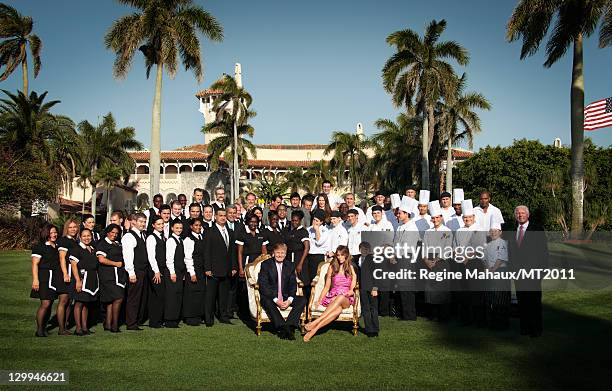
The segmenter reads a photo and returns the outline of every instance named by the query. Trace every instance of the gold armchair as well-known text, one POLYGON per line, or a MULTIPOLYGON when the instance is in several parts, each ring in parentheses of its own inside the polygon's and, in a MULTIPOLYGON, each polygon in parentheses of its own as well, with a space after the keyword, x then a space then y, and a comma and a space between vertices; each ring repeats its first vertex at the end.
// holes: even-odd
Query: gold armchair
MULTIPOLYGON (((315 277, 312 282, 312 288, 310 300, 308 307, 308 322, 321 316, 326 308, 320 305, 321 295, 325 286, 327 272, 331 264, 331 261, 325 261, 320 264, 315 277)), ((354 304, 343 310, 337 320, 340 321, 353 322, 353 327, 352 331, 353 335, 357 335, 359 325, 360 309, 360 300, 358 283, 355 285, 354 292, 355 301, 354 304)))
MULTIPOLYGON (((261 334, 262 324, 271 321, 265 311, 262 307, 260 301, 260 296, 258 280, 258 275, 261 267, 261 263, 272 256, 268 254, 262 254, 253 261, 248 264, 245 269, 245 273, 248 297, 249 311, 252 318, 256 323, 256 333, 258 337, 261 334)), ((300 328, 303 335, 304 333, 304 324, 306 317, 306 309, 305 307, 300 319, 300 328)), ((297 284, 298 285, 296 295, 301 296, 303 295, 303 284, 298 277, 297 284)), ((292 307, 289 307, 285 310, 280 311, 284 319, 287 319, 292 307)))

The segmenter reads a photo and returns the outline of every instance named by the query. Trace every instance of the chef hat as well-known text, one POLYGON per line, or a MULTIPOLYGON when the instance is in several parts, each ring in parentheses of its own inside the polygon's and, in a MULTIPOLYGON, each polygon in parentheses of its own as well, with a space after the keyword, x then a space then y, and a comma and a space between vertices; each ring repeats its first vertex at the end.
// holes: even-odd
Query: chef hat
POLYGON ((453 193, 452 202, 454 204, 461 204, 464 199, 464 193, 463 189, 458 189, 453 189, 453 193))
POLYGON ((430 193, 428 190, 420 190, 419 195, 419 199, 418 204, 421 205, 426 205, 429 203, 430 193))
POLYGON ((392 209, 395 209, 399 207, 401 203, 400 195, 396 193, 390 195, 392 209))
POLYGON ((401 203, 399 207, 399 209, 405 212, 410 214, 414 214, 415 206, 416 208, 417 201, 412 198, 406 196, 402 198, 401 203))
POLYGON ((475 214, 474 211, 472 201, 471 199, 467 199, 469 200, 464 200, 461 202, 462 216, 472 216, 475 214))
POLYGON ((431 201, 430 203, 429 201, 428 207, 430 216, 433 217, 442 215, 442 211, 440 206, 439 201, 431 201))

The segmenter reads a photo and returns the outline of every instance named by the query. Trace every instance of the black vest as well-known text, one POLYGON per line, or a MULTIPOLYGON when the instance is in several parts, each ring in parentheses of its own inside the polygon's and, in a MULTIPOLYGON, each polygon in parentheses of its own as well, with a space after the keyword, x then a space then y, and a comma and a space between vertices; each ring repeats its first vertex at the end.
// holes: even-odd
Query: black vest
POLYGON ((194 264, 194 269, 196 273, 203 273, 203 257, 204 253, 203 244, 203 240, 198 239, 196 235, 191 232, 190 235, 191 238, 194 242, 194 248, 193 252, 192 257, 194 264))
POLYGON ((155 257, 160 273, 164 274, 164 272, 167 268, 166 263, 166 244, 164 240, 163 240, 154 233, 153 235, 156 242, 155 251, 155 257))
POLYGON ((177 239, 173 236, 170 238, 176 242, 176 246, 174 254, 174 266, 175 272, 186 272, 186 266, 184 261, 185 259, 184 247, 182 239, 177 239))
POLYGON ((149 264, 147 255, 146 244, 144 240, 137 234, 132 230, 128 231, 133 235, 135 239, 137 244, 134 250, 134 269, 138 271, 146 271, 149 264))

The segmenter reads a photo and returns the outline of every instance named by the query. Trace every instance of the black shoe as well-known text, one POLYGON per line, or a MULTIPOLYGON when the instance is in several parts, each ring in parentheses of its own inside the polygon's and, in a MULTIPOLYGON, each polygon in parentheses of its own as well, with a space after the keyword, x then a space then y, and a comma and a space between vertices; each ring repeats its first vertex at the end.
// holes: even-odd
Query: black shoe
POLYGON ((149 328, 160 329, 158 328, 162 328, 165 327, 161 324, 156 324, 152 325, 149 325, 149 328))
POLYGON ((44 332, 42 332, 36 331, 35 334, 36 337, 47 337, 47 334, 44 332))
POLYGON ((205 323, 206 325, 206 327, 212 327, 213 325, 213 323, 205 323))
POLYGON ((166 322, 164 325, 165 328, 179 328, 178 323, 174 322, 166 322))
POLYGON ((228 319, 224 320, 220 320, 219 322, 224 324, 233 325, 235 325, 228 319))
POLYGON ((142 331, 143 329, 137 326, 133 326, 135 327, 127 327, 127 330, 132 331, 142 331))
POLYGON ((82 336, 86 335, 85 332, 81 331, 76 331, 75 330, 74 335, 78 336, 82 336))
POLYGON ((119 333, 122 331, 118 328, 116 329, 110 329, 110 332, 113 333, 119 333))
POLYGON ((111 331, 111 328, 107 328, 106 326, 103 326, 103 330, 106 331, 111 331))

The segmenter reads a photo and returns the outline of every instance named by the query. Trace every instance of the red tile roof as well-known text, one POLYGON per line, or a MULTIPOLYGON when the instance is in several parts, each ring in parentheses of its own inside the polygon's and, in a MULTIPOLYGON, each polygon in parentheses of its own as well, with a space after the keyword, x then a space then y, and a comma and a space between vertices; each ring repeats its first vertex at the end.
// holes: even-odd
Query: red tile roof
POLYGON ((205 89, 200 91, 195 94, 195 96, 199 98, 211 95, 215 95, 222 94, 223 92, 223 91, 215 89, 212 89, 208 88, 210 89, 205 89))
POLYGON ((454 158, 468 158, 474 155, 474 152, 470 151, 454 149, 452 149, 452 154, 454 158))
MULTIPOLYGON (((183 151, 161 151, 161 160, 185 160, 206 161, 208 157, 208 154, 200 151, 187 150, 183 151)), ((148 161, 150 153, 149 151, 137 151, 128 153, 137 161, 148 161)))

